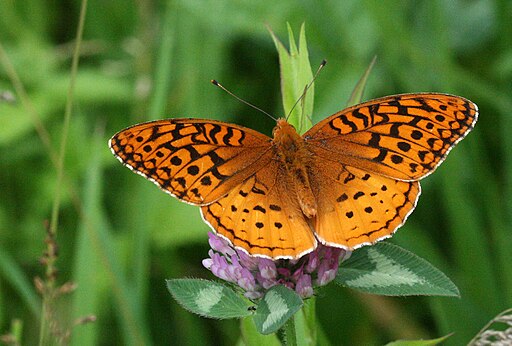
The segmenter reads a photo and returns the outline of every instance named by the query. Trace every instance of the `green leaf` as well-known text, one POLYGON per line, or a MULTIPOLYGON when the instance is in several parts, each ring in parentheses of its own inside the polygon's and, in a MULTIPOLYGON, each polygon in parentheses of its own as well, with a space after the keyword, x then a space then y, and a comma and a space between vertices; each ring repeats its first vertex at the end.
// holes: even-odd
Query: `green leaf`
POLYGON ((200 279, 173 279, 166 281, 168 289, 177 302, 189 311, 205 317, 221 319, 246 317, 252 313, 248 309, 249 306, 245 300, 231 289, 222 284, 212 281, 200 279))
POLYGON ((244 318, 240 320, 241 339, 239 343, 240 345, 249 346, 257 346, 261 345, 270 346, 281 346, 281 343, 278 338, 276 334, 268 335, 262 335, 256 328, 253 318, 244 318))
POLYGON ((40 318, 40 312, 41 300, 34 290, 33 284, 24 272, 22 266, 18 263, 16 263, 15 259, 11 256, 9 251, 0 244, 0 276, 5 284, 6 282, 13 287, 22 300, 21 300, 35 317, 40 318))
POLYGON ((347 107, 360 103, 362 99, 367 82, 368 78, 373 67, 376 61, 377 56, 374 56, 374 57, 367 68, 365 72, 356 85, 353 90, 349 99, 347 103, 347 107))
POLYGON ((438 345, 447 340, 452 334, 447 335, 439 338, 426 340, 399 340, 388 343, 386 346, 433 346, 438 345))
POLYGON ((316 298, 317 297, 313 296, 304 301, 304 305, 298 313, 294 316, 295 322, 295 328, 297 336, 297 343, 299 346, 306 345, 315 345, 319 344, 317 337, 317 333, 319 326, 317 325, 316 306, 316 298))
POLYGON ((293 291, 280 284, 269 289, 258 305, 254 319, 257 330, 262 334, 269 334, 278 330, 291 317, 300 309, 303 304, 302 299, 293 291))
POLYGON ((314 95, 314 86, 312 85, 308 90, 304 98, 295 106, 297 102, 303 94, 307 85, 312 81, 313 76, 310 64, 305 33, 305 25, 302 24, 299 37, 299 46, 296 45, 293 33, 288 23, 289 45, 289 52, 274 33, 269 29, 279 55, 280 70, 281 78, 281 91, 282 95, 284 112, 285 116, 289 116, 288 121, 300 132, 304 132, 312 126, 311 117, 313 111, 314 95))
POLYGON ((335 281, 344 286, 352 288, 368 293, 393 296, 422 295, 459 296, 459 291, 452 281, 440 271, 425 260, 402 248, 388 243, 378 243, 372 246, 364 247, 354 252, 351 258, 341 264, 335 281))
MULTIPOLYGON (((98 241, 99 233, 108 231, 107 218, 101 207, 104 177, 104 173, 101 159, 102 150, 105 145, 102 125, 97 127, 90 140, 91 154, 87 162, 88 168, 84 180, 82 196, 82 209, 87 219, 80 219, 75 242, 73 278, 74 282, 80 283, 80 289, 75 291, 72 296, 73 308, 72 306, 73 316, 86 316, 101 310, 104 305, 102 298, 104 293, 111 286, 109 281, 106 277, 96 276, 98 272, 105 270, 105 265, 98 241)), ((98 343, 101 333, 99 326, 95 323, 85 328, 76 328, 73 332, 72 345, 92 345, 98 343)), ((142 311, 142 304, 138 310, 134 305, 134 311, 142 311)), ((130 300, 138 305, 141 301, 131 300, 130 294, 130 300)), ((130 326, 126 326, 125 330, 129 330, 130 326)), ((111 243, 104 242, 112 247, 111 243)), ((125 337, 131 337, 128 333, 125 337)))

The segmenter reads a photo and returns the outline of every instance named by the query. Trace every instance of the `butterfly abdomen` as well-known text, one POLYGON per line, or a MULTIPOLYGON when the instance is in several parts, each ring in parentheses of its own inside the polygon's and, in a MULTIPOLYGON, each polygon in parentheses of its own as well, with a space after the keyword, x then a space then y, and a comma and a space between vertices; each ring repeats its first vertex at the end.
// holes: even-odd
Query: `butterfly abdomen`
POLYGON ((306 147, 304 140, 297 132, 293 126, 283 119, 279 119, 276 126, 273 131, 274 138, 272 142, 275 154, 285 172, 286 179, 292 191, 294 190, 302 211, 306 217, 311 218, 317 215, 317 204, 311 188, 308 172, 308 166, 310 168, 311 154, 306 147))

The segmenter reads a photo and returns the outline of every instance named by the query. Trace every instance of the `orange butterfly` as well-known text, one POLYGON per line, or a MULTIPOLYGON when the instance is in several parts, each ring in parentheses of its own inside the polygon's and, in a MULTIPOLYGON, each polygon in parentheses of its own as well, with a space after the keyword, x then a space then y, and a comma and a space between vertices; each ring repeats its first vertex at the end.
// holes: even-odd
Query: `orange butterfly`
POLYGON ((314 250, 318 243, 351 250, 391 236, 404 222, 415 206, 420 193, 419 180, 433 172, 445 158, 452 147, 474 127, 478 113, 477 105, 461 97, 435 93, 416 93, 390 96, 369 101, 338 112, 314 126, 302 136, 284 119, 278 119, 271 138, 251 129, 219 121, 192 119, 174 119, 155 121, 132 126, 114 135, 109 143, 113 153, 128 168, 152 181, 164 191, 187 203, 200 206, 203 218, 215 232, 227 239, 235 246, 253 255, 275 259, 296 259, 314 250))

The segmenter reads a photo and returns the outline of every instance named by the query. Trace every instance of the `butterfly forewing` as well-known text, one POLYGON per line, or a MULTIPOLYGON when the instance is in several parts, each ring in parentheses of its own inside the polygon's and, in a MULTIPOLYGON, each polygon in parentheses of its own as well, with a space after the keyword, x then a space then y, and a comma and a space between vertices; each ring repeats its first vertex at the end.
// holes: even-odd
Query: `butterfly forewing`
POLYGON ((401 180, 417 180, 431 173, 444 159, 452 147, 472 129, 477 119, 478 112, 475 104, 461 97, 443 94, 426 93, 422 94, 405 94, 385 97, 366 102, 339 112, 318 123, 303 136, 316 155, 340 163, 401 180))
POLYGON ((221 122, 192 119, 171 119, 144 123, 128 128, 114 135, 110 141, 110 147, 117 158, 129 168, 152 181, 165 191, 186 202, 199 205, 209 204, 223 196, 258 170, 272 159, 270 147, 270 138, 253 130, 221 122))

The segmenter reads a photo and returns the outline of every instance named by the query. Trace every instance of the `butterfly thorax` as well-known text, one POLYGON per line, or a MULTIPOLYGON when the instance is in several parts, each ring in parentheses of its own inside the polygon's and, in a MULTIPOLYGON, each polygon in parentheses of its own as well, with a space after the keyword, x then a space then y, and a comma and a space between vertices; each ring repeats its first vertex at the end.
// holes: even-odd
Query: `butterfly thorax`
POLYGON ((286 173, 287 180, 295 192, 303 213, 306 217, 311 218, 315 216, 317 212, 317 205, 312 191, 308 172, 311 165, 311 154, 308 150, 302 137, 297 132, 293 126, 284 119, 278 119, 277 124, 273 131, 273 139, 272 143, 276 157, 280 162, 286 173))

